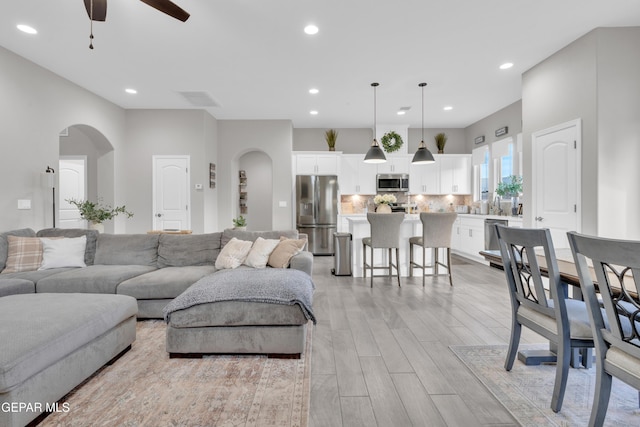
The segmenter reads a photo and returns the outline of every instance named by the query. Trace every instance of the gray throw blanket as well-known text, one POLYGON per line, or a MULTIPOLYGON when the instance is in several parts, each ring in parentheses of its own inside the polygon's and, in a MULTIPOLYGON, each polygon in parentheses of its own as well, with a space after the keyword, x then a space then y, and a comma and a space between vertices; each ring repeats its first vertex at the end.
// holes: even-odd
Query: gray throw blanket
POLYGON ((299 270, 270 268, 260 269, 243 269, 222 270, 202 278, 173 300, 164 309, 164 319, 168 324, 171 313, 197 305, 202 304, 225 301, 237 301, 260 302, 287 305, 299 305, 306 318, 316 323, 315 317, 312 311, 313 292, 315 286, 309 275, 299 270))

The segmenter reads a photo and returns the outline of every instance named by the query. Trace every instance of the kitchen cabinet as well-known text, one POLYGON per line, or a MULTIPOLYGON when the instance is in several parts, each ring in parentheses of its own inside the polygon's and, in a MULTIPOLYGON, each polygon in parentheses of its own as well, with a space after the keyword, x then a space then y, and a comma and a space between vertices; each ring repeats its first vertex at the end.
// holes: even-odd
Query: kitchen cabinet
POLYGON ((408 174, 410 171, 410 163, 413 156, 405 155, 393 155, 387 154, 386 157, 387 161, 383 163, 377 165, 377 173, 384 174, 399 174, 403 173, 408 174))
POLYGON ((478 218, 460 217, 457 218, 452 231, 452 249, 460 254, 472 259, 479 260, 484 258, 478 254, 484 249, 484 217, 479 216, 478 218))
POLYGON ((437 162, 440 166, 440 194, 471 194, 471 155, 439 155, 437 162))
POLYGON ((339 180, 340 190, 342 194, 376 194, 376 182, 377 164, 364 163, 362 154, 346 154, 341 156, 339 180))
POLYGON ((440 166, 437 158, 435 162, 430 164, 410 165, 410 178, 409 183, 410 189, 410 193, 415 194, 440 194, 440 166))
POLYGON ((300 154, 294 153, 294 169, 296 175, 338 175, 340 156, 341 152, 327 153, 308 153, 300 154))

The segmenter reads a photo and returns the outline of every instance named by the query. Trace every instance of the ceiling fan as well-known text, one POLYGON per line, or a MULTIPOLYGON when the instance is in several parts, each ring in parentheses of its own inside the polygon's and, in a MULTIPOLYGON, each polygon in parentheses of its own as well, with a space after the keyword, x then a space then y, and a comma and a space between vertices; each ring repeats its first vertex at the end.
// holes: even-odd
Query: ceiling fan
MULTIPOLYGON (((139 0, 150 6, 174 18, 184 22, 190 17, 190 14, 169 0, 139 0)), ((88 48, 93 49, 93 38, 92 27, 93 21, 106 21, 107 4, 107 0, 84 0, 85 7, 89 16, 91 24, 90 44, 88 48)))
MULTIPOLYGON (((154 8, 174 18, 184 22, 189 18, 190 14, 169 0, 141 0, 141 1, 154 8)), ((107 8, 107 0, 84 0, 85 7, 90 19, 94 21, 105 21, 107 8)))

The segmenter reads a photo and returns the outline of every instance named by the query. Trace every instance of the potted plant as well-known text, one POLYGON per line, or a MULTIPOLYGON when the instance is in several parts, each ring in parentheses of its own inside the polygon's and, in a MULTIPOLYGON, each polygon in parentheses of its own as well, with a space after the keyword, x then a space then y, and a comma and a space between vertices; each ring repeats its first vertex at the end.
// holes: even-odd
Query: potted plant
POLYGON ((338 132, 334 129, 330 129, 325 132, 325 139, 328 145, 329 149, 329 151, 335 151, 335 146, 338 134, 338 132))
POLYGON ((392 194, 385 194, 381 195, 379 194, 374 197, 374 202, 376 206, 376 213, 391 213, 392 211, 390 204, 397 201, 396 197, 392 194))
POLYGON ((234 225, 234 229, 237 230, 246 230, 246 227, 247 223, 245 218, 241 215, 236 218, 232 220, 234 225))
POLYGON ((134 214, 126 210, 126 206, 114 207, 100 203, 100 199, 96 202, 92 202, 88 200, 83 200, 67 199, 66 201, 78 208, 81 217, 89 222, 89 228, 98 230, 100 232, 104 232, 103 222, 112 219, 120 214, 125 214, 129 219, 134 214))
POLYGON ((439 133, 434 136, 434 137, 438 151, 439 155, 440 154, 444 153, 444 148, 446 144, 448 138, 445 133, 439 133))
POLYGON ((512 215, 516 216, 518 212, 518 196, 522 193, 523 187, 522 189, 523 180, 521 176, 512 175, 508 177, 507 176, 506 180, 499 182, 497 187, 495 191, 497 195, 503 198, 510 197, 512 200, 512 215))

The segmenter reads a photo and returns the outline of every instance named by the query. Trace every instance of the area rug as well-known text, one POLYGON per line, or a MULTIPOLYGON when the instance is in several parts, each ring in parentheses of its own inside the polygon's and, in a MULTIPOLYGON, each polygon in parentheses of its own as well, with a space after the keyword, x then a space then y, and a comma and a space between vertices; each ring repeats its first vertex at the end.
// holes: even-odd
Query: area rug
POLYGON ((308 327, 306 350, 301 359, 272 359, 262 356, 210 356, 200 359, 169 359, 165 349, 165 323, 159 320, 146 320, 137 322, 137 338, 131 349, 112 365, 103 368, 61 400, 68 404, 68 412, 51 413, 38 426, 154 426, 272 426, 305 427, 308 422, 310 387, 311 326, 308 327))
MULTIPOLYGON (((507 352, 507 346, 451 346, 452 351, 466 364, 473 373, 513 415, 524 426, 587 426, 590 415, 595 384, 595 366, 590 369, 570 369, 562 410, 555 414, 550 408, 551 397, 555 378, 555 364, 527 366, 517 359, 511 372, 504 371, 504 362, 507 352)), ((604 426, 640 426, 640 412, 638 398, 638 391, 614 378, 612 393, 604 426)), ((519 349, 548 349, 548 344, 521 345, 519 349)))

